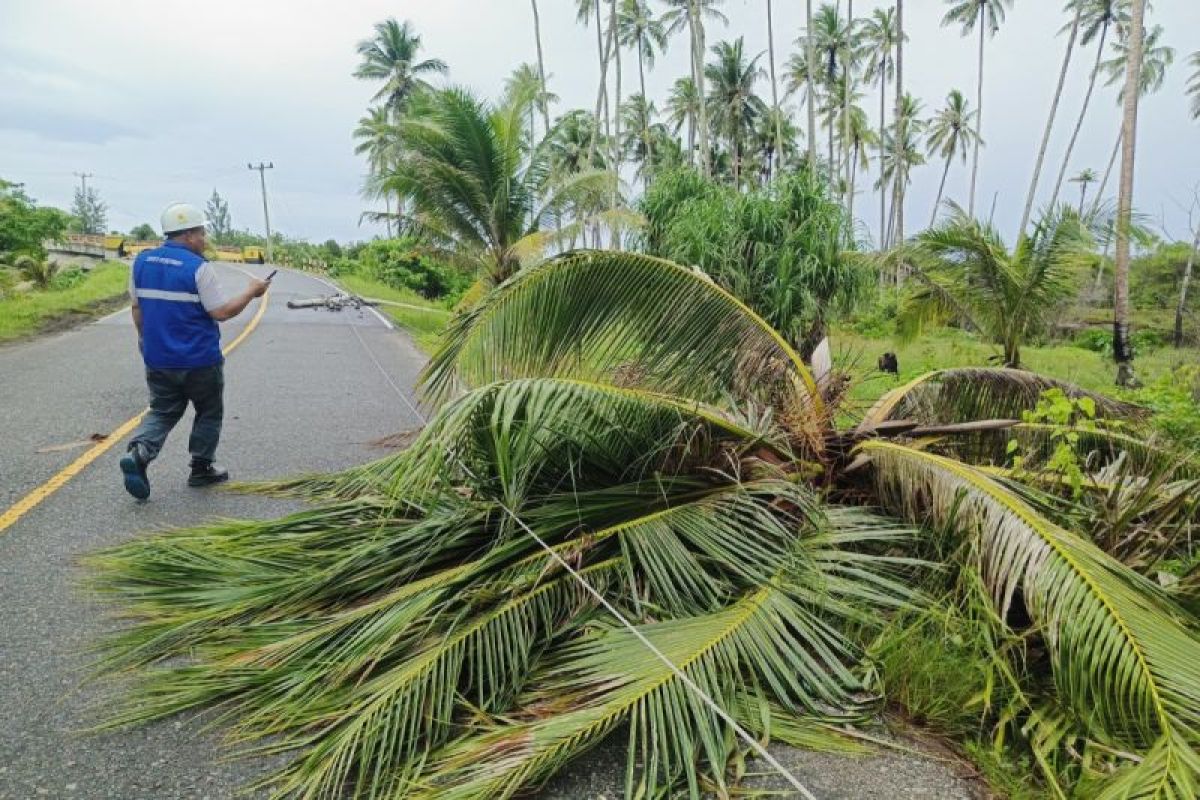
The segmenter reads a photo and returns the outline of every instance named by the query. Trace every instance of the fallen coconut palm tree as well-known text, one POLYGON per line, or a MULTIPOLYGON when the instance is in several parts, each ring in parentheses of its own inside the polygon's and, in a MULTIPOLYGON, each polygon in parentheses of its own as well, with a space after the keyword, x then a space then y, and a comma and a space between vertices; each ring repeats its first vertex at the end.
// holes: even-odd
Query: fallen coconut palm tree
MULTIPOLYGON (((830 375, 813 376, 788 342, 741 302, 692 269, 635 253, 570 253, 517 274, 454 319, 423 377, 427 396, 441 408, 408 449, 361 468, 258 488, 323 501, 322 507, 273 521, 229 523, 141 538, 97 556, 98 582, 132 621, 104 647, 104 667, 135 676, 134 690, 112 724, 134 724, 195 708, 218 707, 234 741, 250 754, 288 752, 291 761, 269 781, 279 794, 303 797, 502 798, 535 786, 615 730, 628 734, 628 797, 730 790, 726 766, 740 746, 728 723, 701 700, 697 687, 756 735, 833 745, 839 740, 823 724, 861 719, 878 709, 879 686, 858 642, 891 611, 918 605, 926 527, 957 540, 945 569, 979 575, 1000 626, 1018 628, 1046 649, 1049 674, 1032 680, 1015 726, 1049 716, 1088 753, 1087 775, 1099 796, 1190 797, 1200 775, 1200 626, 1183 599, 1101 549, 1103 517, 1081 527, 1076 511, 1103 491, 1075 495, 1046 478, 1039 438, 1075 425, 1026 421, 1049 388, 1087 411, 1087 436, 1067 441, 1090 475, 1124 461, 1123 437, 1141 438, 1141 410, 1032 373, 1006 369, 943 370, 891 391, 855 427, 841 428, 830 375), (587 588, 591 586, 637 627, 621 626, 587 588), (1010 437, 1028 454, 1018 470, 1005 460, 1010 437), (640 635, 680 671, 653 657, 640 635)), ((1173 470, 1171 452, 1142 447, 1136 463, 1173 470)))

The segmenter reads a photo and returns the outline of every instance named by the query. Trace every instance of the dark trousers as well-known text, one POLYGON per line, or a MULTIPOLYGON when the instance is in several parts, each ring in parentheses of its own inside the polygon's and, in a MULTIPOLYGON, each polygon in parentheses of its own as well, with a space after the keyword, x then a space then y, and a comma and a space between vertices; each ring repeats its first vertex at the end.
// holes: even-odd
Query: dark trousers
POLYGON ((175 370, 146 369, 146 379, 150 394, 150 409, 131 442, 130 447, 139 446, 145 462, 153 460, 157 456, 170 432, 182 417, 190 401, 195 409, 195 417, 189 441, 189 449, 193 462, 212 462, 218 445, 223 419, 223 365, 195 369, 175 370))

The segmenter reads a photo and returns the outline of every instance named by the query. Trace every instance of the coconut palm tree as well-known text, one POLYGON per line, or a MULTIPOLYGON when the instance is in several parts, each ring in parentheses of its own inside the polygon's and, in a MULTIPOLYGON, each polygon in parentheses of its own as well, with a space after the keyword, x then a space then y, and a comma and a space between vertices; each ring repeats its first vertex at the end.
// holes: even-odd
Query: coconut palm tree
POLYGON ((766 113, 759 118, 759 123, 754 136, 759 163, 761 182, 765 185, 781 174, 787 164, 795 165, 801 133, 787 112, 781 108, 778 113, 773 109, 768 108, 766 113))
POLYGON ((855 200, 857 192, 857 178, 859 169, 870 169, 870 151, 880 148, 880 141, 872 127, 868 116, 865 110, 855 105, 850 108, 849 138, 851 157, 851 171, 849 176, 848 199, 848 214, 851 220, 855 221, 855 200))
POLYGON ((1079 43, 1081 47, 1086 47, 1093 41, 1097 41, 1095 61, 1089 75, 1088 86, 1078 118, 1069 140, 1063 160, 1058 173, 1048 207, 1055 207, 1079 135, 1083 125, 1100 71, 1108 33, 1110 28, 1127 24, 1129 0, 1071 0, 1069 7, 1081 12, 1079 43))
POLYGON ((944 160, 943 172, 931 217, 930 226, 935 225, 950 166, 955 156, 959 156, 964 163, 979 134, 974 125, 976 117, 960 90, 954 89, 948 94, 945 106, 939 110, 929 124, 927 144, 929 155, 935 155, 944 160))
MULTIPOLYGON (((1141 60, 1142 66, 1140 78, 1137 83, 1140 99, 1161 89, 1165 81, 1166 70, 1173 63, 1175 52, 1173 48, 1158 43, 1163 31, 1161 25, 1145 31, 1141 60)), ((1101 68, 1110 75, 1105 85, 1122 83, 1129 53, 1128 30, 1127 26, 1119 30, 1121 38, 1113 45, 1115 56, 1101 64, 1101 68)), ((1110 159, 1094 202, 1100 202, 1104 196, 1114 166, 1121 148, 1124 125, 1124 120, 1114 145, 1110 159)), ((1125 88, 1123 83, 1118 95, 1118 103, 1123 105, 1125 88)))
POLYGON ((911 181, 911 168, 925 164, 921 139, 925 132, 925 123, 920 119, 921 103, 910 94, 905 94, 892 124, 886 132, 883 142, 884 159, 880 175, 875 187, 883 192, 890 188, 892 192, 892 211, 884 241, 893 242, 903 241, 903 210, 906 191, 911 181))
MULTIPOLYGON (((665 0, 669 8, 661 17, 668 34, 673 34, 685 28, 689 31, 691 59, 691 75, 697 91, 698 98, 706 97, 704 58, 707 51, 705 40, 705 19, 728 25, 728 19, 719 9, 725 0, 665 0)), ((707 104, 699 101, 697 108, 697 125, 702 171, 707 175, 712 173, 707 104)))
POLYGON ((829 149, 829 167, 831 182, 837 171, 833 150, 834 126, 840 115, 835 109, 831 109, 834 94, 841 95, 836 88, 848 66, 847 59, 851 50, 850 28, 841 20, 837 7, 827 3, 821 5, 811 25, 796 41, 806 53, 811 48, 814 53, 815 76, 825 97, 823 112, 827 126, 829 149))
POLYGON ((1070 179, 1070 182, 1078 183, 1080 186, 1080 198, 1078 211, 1081 216, 1084 214, 1084 207, 1086 200, 1087 187, 1098 180, 1095 171, 1089 168, 1085 168, 1075 176, 1070 179))
MULTIPOLYGON (((383 174, 388 169, 395 151, 396 141, 395 130, 392 124, 392 114, 386 106, 376 106, 369 109, 367 114, 359 119, 352 136, 357 140, 354 151, 357 155, 366 155, 369 175, 376 176, 383 174)), ((385 227, 388 237, 392 237, 392 223, 393 219, 390 203, 390 195, 386 192, 382 192, 385 203, 385 227)), ((374 189, 368 188, 368 194, 373 194, 374 189)), ((368 180, 368 187, 374 185, 368 180)))
POLYGON ((908 266, 920 273, 899 314, 900 330, 907 338, 919 334, 930 322, 959 318, 1002 349, 1005 366, 1021 368, 1020 347, 1032 337, 1043 332, 1076 292, 1075 276, 1093 262, 1091 237, 1075 209, 1064 206, 1040 219, 1029 237, 1021 236, 1011 252, 993 226, 978 221, 951 202, 952 215, 941 225, 927 229, 901 248, 908 266))
POLYGON ((1121 96, 1123 105, 1121 170, 1120 177, 1114 270, 1114 330, 1113 351, 1117 369, 1116 384, 1125 387, 1137 385, 1132 363, 1134 356, 1130 339, 1129 290, 1130 232, 1139 99, 1147 80, 1146 69, 1152 72, 1148 83, 1161 85, 1166 66, 1157 74, 1153 74, 1158 64, 1169 64, 1173 57, 1173 52, 1168 55, 1163 47, 1148 60, 1143 60, 1146 53, 1154 53, 1160 26, 1147 37, 1144 25, 1145 0, 1133 0, 1129 28, 1124 42, 1118 44, 1118 58, 1124 62, 1124 80, 1121 96))
POLYGON ((696 132, 700 101, 694 81, 688 77, 681 77, 675 81, 666 105, 667 117, 676 135, 686 123, 687 130, 688 163, 694 163, 694 154, 696 142, 696 132))
POLYGON ((1014 726, 1037 723, 1053 707, 1056 735, 1039 755, 1089 742, 1090 796, 1186 796, 1198 773, 1200 654, 1195 615, 1173 593, 1104 550, 1113 526, 1091 528, 1079 511, 1102 505, 1104 468, 1133 462, 1143 469, 1162 451, 1142 441, 1136 409, 1020 370, 976 368, 933 372, 888 393, 854 427, 838 428, 837 382, 811 371, 783 336, 743 303, 697 270, 638 253, 568 253, 518 274, 454 320, 422 379, 430 402, 445 401, 410 448, 362 468, 259 489, 337 500, 278 520, 228 523, 134 539, 92 559, 98 585, 132 621, 107 643, 105 668, 141 678, 128 702, 113 710, 115 724, 137 723, 216 705, 237 724, 237 740, 285 757, 274 790, 313 797, 504 798, 536 786, 614 732, 629 739, 626 797, 736 795, 727 766, 743 748, 729 723, 700 697, 711 698, 753 736, 794 742, 802 734, 828 742, 839 726, 877 711, 879 687, 857 644, 897 608, 918 603, 915 586, 945 573, 958 601, 975 597, 1006 644, 995 653, 1019 687, 1014 726), (1044 443, 1072 431, 1069 446, 1090 472, 1078 502, 1045 465, 1044 443), (1052 390, 1079 413, 1061 424, 1021 421, 1052 390), (1011 469, 1003 451, 1010 440, 1028 444, 1021 469, 1011 469), (1112 430, 1112 419, 1130 418, 1126 432, 1112 430))
MULTIPOLYGON (((1152 28, 1144 30, 1140 75, 1137 81, 1138 91, 1143 96, 1158 91, 1164 84, 1167 70, 1174 62, 1175 52, 1174 48, 1160 43, 1164 30, 1161 25, 1156 25, 1152 28)), ((1127 65, 1133 51, 1133 44, 1131 40, 1132 20, 1126 30, 1122 29, 1121 34, 1112 46, 1114 56, 1101 63, 1101 70, 1109 75, 1106 81, 1107 86, 1120 85, 1118 100, 1123 103, 1126 90, 1126 77, 1127 65)))
POLYGON ((1193 71, 1189 79, 1187 91, 1191 98, 1191 106, 1190 110, 1193 119, 1200 119, 1200 50, 1190 56, 1189 61, 1193 69, 1193 71))
POLYGON ((375 34, 373 38, 360 41, 356 48, 361 60, 353 75, 362 80, 381 81, 382 85, 373 97, 372 101, 381 101, 395 114, 403 113, 415 92, 431 88, 426 78, 447 73, 446 63, 439 59, 418 60, 422 37, 416 34, 410 22, 400 23, 392 17, 374 26, 375 34))
MULTIPOLYGON (((637 54, 640 94, 644 106, 646 96, 645 73, 647 66, 652 68, 657 54, 665 50, 667 43, 666 29, 662 21, 656 18, 646 0, 622 0, 618 21, 618 40, 621 44, 635 49, 637 54)), ((642 163, 645 167, 653 162, 650 132, 650 115, 643 115, 644 127, 639 129, 643 138, 643 146, 646 155, 642 163)))
POLYGON ((540 92, 543 99, 539 103, 539 108, 542 114, 544 126, 544 133, 548 134, 550 127, 548 105, 545 101, 549 94, 547 84, 540 28, 540 18, 537 0, 531 0, 537 56, 537 65, 540 84, 540 92))
POLYGON ((829 166, 830 184, 845 192, 848 182, 848 177, 844 172, 841 154, 849 149, 849 143, 845 136, 850 123, 846 108, 855 109, 863 97, 862 93, 857 90, 857 83, 838 80, 831 85, 819 109, 820 115, 830 137, 828 142, 830 159, 829 166), (850 97, 845 96, 846 91, 850 91, 850 97), (833 142, 837 142, 836 149, 833 142))
POLYGON ((714 128, 726 140, 732 160, 732 175, 734 186, 741 186, 741 169, 747 141, 757 122, 767 111, 767 107, 755 91, 755 84, 764 72, 758 64, 762 54, 749 58, 744 50, 744 39, 740 37, 732 42, 721 42, 713 46, 712 50, 715 60, 705 66, 705 74, 711 86, 706 101, 714 128))
MULTIPOLYGON (((867 61, 864 79, 867 83, 877 82, 879 86, 879 100, 878 141, 883 142, 886 122, 886 92, 888 83, 894 78, 896 63, 895 56, 899 34, 896 22, 895 7, 883 9, 874 9, 870 17, 863 20, 860 33, 863 50, 871 56, 867 61)), ((883 247, 886 223, 886 191, 880 191, 880 242, 883 247)), ((879 156, 881 171, 885 153, 881 150, 879 156)))
POLYGON ((524 259, 539 256, 547 239, 546 224, 559 218, 571 202, 602 189, 609 192, 616 178, 610 172, 592 169, 566 176, 550 169, 550 150, 537 146, 531 154, 524 123, 534 104, 536 83, 533 90, 517 93, 500 106, 492 106, 459 89, 431 93, 422 98, 419 113, 396 121, 400 155, 393 169, 377 179, 379 187, 410 199, 418 224, 427 236, 480 266, 485 280, 496 284, 516 273, 524 259))
MULTIPOLYGON (((1073 53, 1083 17, 1083 9, 1081 5, 1076 4, 1072 21, 1067 28, 1069 35, 1058 80, 1036 159, 1033 173, 1020 225, 1018 229, 1018 235, 1023 235, 1031 216, 1043 165, 1073 53)), ((1056 196, 1052 198, 1049 208, 1053 207, 1057 200, 1056 196)))
MULTIPOLYGON (((942 20, 943 25, 957 24, 961 25, 963 36, 969 35, 978 28, 979 38, 977 75, 976 126, 978 132, 982 138, 982 121, 985 41, 987 36, 995 36, 1005 19, 1006 7, 1011 7, 1013 0, 945 0, 951 7, 942 20)), ((974 215, 979 161, 979 148, 977 140, 973 148, 971 181, 969 194, 968 213, 974 215)))
POLYGON ((771 117, 774 124, 775 152, 772 164, 783 164, 783 133, 782 128, 786 118, 781 113, 779 102, 778 85, 776 70, 776 62, 774 41, 773 4, 772 0, 766 0, 766 11, 768 34, 769 70, 772 93, 772 112, 771 117))
MULTIPOLYGON (((903 52, 906 39, 903 12, 903 0, 897 0, 896 5, 897 36, 896 45, 896 67, 894 123, 901 134, 893 137, 893 146, 895 150, 893 156, 895 164, 903 164, 906 160, 904 151, 908 142, 901 122, 904 114, 906 94, 904 90, 903 69, 903 52)), ((896 229, 899 241, 904 239, 904 203, 896 204, 896 198, 902 198, 907 180, 907 170, 894 168, 893 204, 892 219, 897 221, 896 229)), ((898 284, 901 273, 897 272, 898 284)))
POLYGON ((621 108, 625 133, 621 146, 622 153, 638 165, 636 176, 642 180, 644 185, 648 185, 653 168, 653 142, 650 131, 656 126, 655 118, 657 111, 653 101, 648 101, 639 92, 627 97, 621 108))

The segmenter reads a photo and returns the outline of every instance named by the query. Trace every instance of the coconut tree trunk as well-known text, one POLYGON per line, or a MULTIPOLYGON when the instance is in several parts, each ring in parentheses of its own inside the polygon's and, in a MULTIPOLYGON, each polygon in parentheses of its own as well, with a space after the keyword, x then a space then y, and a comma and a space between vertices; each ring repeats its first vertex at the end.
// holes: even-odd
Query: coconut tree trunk
POLYGON ((389 239, 392 238, 392 217, 391 212, 390 197, 388 193, 384 190, 385 208, 385 227, 386 235, 389 239))
MULTIPOLYGON (((619 174, 622 154, 621 129, 622 122, 621 115, 622 86, 621 49, 617 28, 617 0, 610 0, 610 24, 612 31, 611 45, 614 59, 615 81, 613 105, 614 139, 612 145, 614 172, 619 174)), ((614 206, 616 205, 614 187, 614 206)))
POLYGON ((1101 203, 1117 159, 1118 154, 1121 152, 1121 147, 1124 137, 1124 123, 1122 123, 1121 129, 1116 140, 1107 166, 1102 180, 1097 193, 1093 198, 1092 211, 1096 211, 1101 203))
POLYGON ((689 0, 689 20, 694 43, 693 50, 694 71, 696 78, 696 87, 698 98, 698 122, 702 169, 704 176, 711 176, 712 172, 710 160, 709 132, 705 85, 704 64, 705 42, 703 23, 700 17, 699 0, 689 0))
POLYGON ((812 0, 806 0, 806 21, 805 42, 807 110, 807 124, 808 162, 810 170, 815 171, 816 157, 816 125, 815 98, 813 78, 813 71, 815 67, 815 53, 813 44, 812 29, 813 18, 812 7, 812 0))
POLYGON ((603 105, 604 123, 604 133, 607 138, 611 138, 611 107, 609 101, 607 83, 607 70, 613 44, 613 32, 610 28, 603 36, 601 30, 603 26, 601 12, 600 0, 595 0, 594 7, 601 72, 600 91, 603 105))
POLYGON ((946 182, 952 159, 952 154, 947 156, 937 195, 929 224, 931 228, 936 223, 938 210, 943 195, 946 182))
POLYGON ((854 210, 858 167, 858 163, 861 153, 861 141, 856 137, 854 144, 853 153, 851 157, 850 168, 848 211, 851 226, 853 227, 854 223, 854 210))
POLYGON ((1187 260, 1181 282, 1175 317, 1173 342, 1175 347, 1179 348, 1183 346, 1184 333, 1183 328, 1184 319, 1187 303, 1188 292, 1197 250, 1200 249, 1200 227, 1198 227, 1187 260))
POLYGON ((637 47, 639 78, 639 86, 644 107, 643 122, 643 129, 642 133, 645 153, 644 173, 645 184, 649 186, 649 179, 653 166, 653 159, 649 127, 649 108, 645 85, 644 72, 644 53, 642 37, 639 32, 637 39, 637 47))
POLYGON ((545 130, 548 135, 550 125, 546 100, 547 94, 546 77, 544 65, 543 48, 540 33, 540 18, 538 9, 537 0, 531 0, 533 15, 541 94, 539 105, 541 109, 545 130))
POLYGON ((601 40, 600 27, 600 21, 599 0, 596 0, 595 5, 598 43, 600 60, 600 79, 595 106, 594 118, 595 122, 589 144, 588 163, 589 168, 594 164, 599 137, 601 114, 603 113, 605 136, 610 134, 607 100, 607 69, 610 49, 613 45, 611 28, 601 40))
POLYGON ((775 133, 774 162, 770 170, 773 178, 775 165, 782 165, 783 156, 782 143, 782 128, 779 104, 776 71, 776 65, 773 28, 773 0, 767 0, 767 16, 770 74, 775 133))
POLYGON ((1080 113, 1068 144, 1055 184, 1051 197, 1051 207, 1056 202, 1069 167, 1070 159, 1084 122, 1099 72, 1108 28, 1107 24, 1102 27, 1095 60, 1091 73, 1088 86, 1080 113))
POLYGON ((887 216, 886 203, 887 189, 882 180, 885 170, 885 153, 886 93, 886 60, 890 54, 881 55, 884 65, 880 71, 879 134, 879 166, 881 179, 880 192, 880 249, 886 249, 888 244, 886 236, 886 224, 887 216))
MULTIPOLYGON (((1030 219, 1042 168, 1044 163, 1046 152, 1061 98, 1080 24, 1084 3, 1076 3, 1076 9, 1066 48, 1058 81, 1036 160, 1033 174, 1018 233, 1018 240, 1024 235, 1030 219)), ((1051 202, 1051 209, 1057 200, 1056 195, 1051 202)))
POLYGON ((1114 357, 1117 367, 1116 383, 1120 386, 1133 386, 1137 383, 1133 368, 1133 354, 1130 342, 1129 303, 1130 226, 1131 222, 1139 94, 1139 79, 1142 67, 1144 31, 1143 25, 1145 0, 1133 0, 1128 41, 1129 49, 1125 77, 1121 171, 1118 198, 1118 212, 1114 274, 1114 357))
MULTIPOLYGON (((849 115, 850 107, 851 81, 851 73, 849 59, 843 64, 844 76, 844 85, 842 137, 843 161, 842 166, 843 186, 845 191, 849 191, 850 159, 849 127, 850 123, 849 115)), ((850 35, 853 22, 853 0, 848 0, 847 23, 847 34, 850 35)))
POLYGON ((1086 190, 1088 185, 1086 181, 1081 181, 1081 192, 1078 210, 1079 215, 1082 217, 1086 198, 1086 190))
POLYGON ((980 144, 982 136, 983 80, 985 44, 985 28, 984 19, 986 6, 980 5, 980 17, 978 22, 979 32, 977 75, 977 97, 976 114, 977 134, 973 144, 972 170, 969 195, 969 216, 974 217, 979 160, 980 144))
POLYGON ((906 132, 901 130, 903 101, 903 45, 904 37, 903 14, 903 0, 896 0, 896 15, 898 36, 897 41, 896 72, 895 115, 894 123, 897 129, 894 145, 895 149, 895 176, 896 186, 893 197, 893 214, 896 220, 894 242, 902 242, 904 237, 903 181, 905 177, 902 165, 903 144, 906 132))

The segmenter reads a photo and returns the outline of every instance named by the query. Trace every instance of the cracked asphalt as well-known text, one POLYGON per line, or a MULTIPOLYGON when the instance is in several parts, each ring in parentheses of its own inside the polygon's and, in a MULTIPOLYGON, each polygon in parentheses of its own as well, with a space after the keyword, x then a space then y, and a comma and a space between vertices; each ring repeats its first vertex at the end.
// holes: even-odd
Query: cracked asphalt
MULTIPOLYGON (((228 799, 271 768, 267 762, 228 759, 230 752, 201 717, 187 716, 132 730, 98 734, 89 731, 113 686, 87 683, 88 648, 114 623, 80 585, 79 556, 149 530, 190 525, 218 517, 266 518, 295 508, 290 502, 186 488, 188 413, 149 472, 153 489, 149 503, 137 504, 123 490, 117 465, 124 444, 116 445, 0 535, 0 800, 49 797, 112 800, 228 799)), ((240 481, 343 468, 381 455, 371 442, 420 423, 397 390, 415 404, 411 389, 424 360, 410 340, 370 312, 287 310, 286 300, 329 293, 328 286, 306 274, 280 269, 260 324, 226 360, 226 419, 218 460, 240 481)), ((128 310, 65 333, 0 348, 0 513, 79 457, 91 435, 108 433, 143 409, 147 398, 128 310)), ((979 789, 953 766, 894 751, 858 759, 780 749, 778 756, 819 798, 971 798, 979 789)), ((623 794, 624 747, 611 742, 594 749, 537 794, 543 800, 613 800, 623 794)), ((777 797, 790 796, 777 778, 764 775, 748 783, 777 797)), ((231 341, 254 314, 256 305, 223 327, 223 341, 231 341)), ((240 267, 219 266, 229 290, 245 282, 240 267)), ((244 270, 263 277, 269 269, 258 265, 244 270)))

